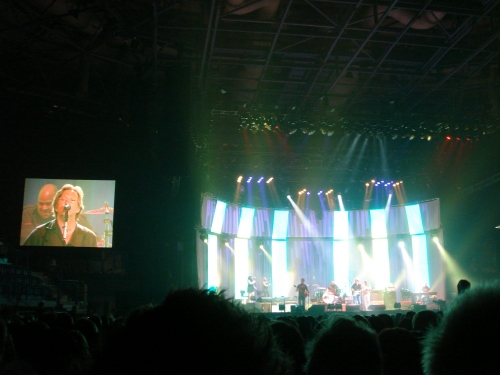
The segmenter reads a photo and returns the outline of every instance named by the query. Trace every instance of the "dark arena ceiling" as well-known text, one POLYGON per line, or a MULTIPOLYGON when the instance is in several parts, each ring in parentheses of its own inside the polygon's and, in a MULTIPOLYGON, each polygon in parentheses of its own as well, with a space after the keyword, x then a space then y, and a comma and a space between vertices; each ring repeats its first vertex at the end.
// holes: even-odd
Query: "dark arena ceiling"
POLYGON ((45 115, 53 115, 55 109, 93 120, 104 117, 119 122, 131 121, 128 109, 136 82, 146 82, 156 86, 170 85, 169 73, 181 67, 190 73, 190 114, 189 137, 195 164, 203 172, 202 189, 233 192, 235 178, 240 174, 272 176, 282 191, 305 187, 316 189, 336 188, 345 191, 364 188, 364 181, 373 178, 402 180, 415 186, 413 199, 436 197, 441 193, 437 186, 448 185, 453 189, 464 190, 499 174, 497 136, 500 125, 499 61, 500 57, 500 6, 497 0, 394 0, 193 0, 151 1, 7 0, 0 3, 0 71, 2 91, 5 97, 38 104, 34 107, 45 115))

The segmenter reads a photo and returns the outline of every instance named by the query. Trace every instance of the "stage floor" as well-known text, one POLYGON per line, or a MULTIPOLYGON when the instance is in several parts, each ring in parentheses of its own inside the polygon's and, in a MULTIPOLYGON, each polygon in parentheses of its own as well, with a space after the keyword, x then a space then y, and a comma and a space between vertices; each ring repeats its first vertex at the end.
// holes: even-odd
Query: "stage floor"
POLYGON ((409 301, 401 301, 401 308, 388 307, 380 303, 375 303, 370 305, 367 310, 362 310, 361 305, 341 303, 333 304, 316 303, 312 304, 306 304, 305 312, 298 308, 297 304, 292 302, 280 303, 271 302, 253 303, 244 304, 245 308, 252 313, 256 313, 269 314, 270 316, 287 314, 296 315, 314 315, 314 316, 333 313, 342 313, 351 314, 370 315, 380 313, 385 313, 394 314, 409 311, 414 311, 429 310, 438 311, 443 308, 436 304, 432 303, 425 305, 414 304, 409 301))

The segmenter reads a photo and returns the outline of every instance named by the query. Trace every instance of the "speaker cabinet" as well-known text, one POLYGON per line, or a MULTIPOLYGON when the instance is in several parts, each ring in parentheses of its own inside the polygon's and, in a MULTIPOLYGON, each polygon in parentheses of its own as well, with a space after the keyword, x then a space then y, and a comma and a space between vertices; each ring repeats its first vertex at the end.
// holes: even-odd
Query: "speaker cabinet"
POLYGON ((409 310, 417 312, 428 309, 426 305, 412 304, 411 303, 409 310))
POLYGON ((379 304, 375 305, 370 305, 368 309, 371 311, 382 311, 386 310, 386 306, 384 305, 379 304))
POLYGON ((327 305, 323 304, 318 304, 314 305, 311 305, 308 310, 308 313, 311 314, 319 314, 319 315, 324 313, 327 305))
POLYGON ((346 306, 346 312, 359 312, 360 310, 360 305, 354 304, 349 304, 347 305, 346 306))

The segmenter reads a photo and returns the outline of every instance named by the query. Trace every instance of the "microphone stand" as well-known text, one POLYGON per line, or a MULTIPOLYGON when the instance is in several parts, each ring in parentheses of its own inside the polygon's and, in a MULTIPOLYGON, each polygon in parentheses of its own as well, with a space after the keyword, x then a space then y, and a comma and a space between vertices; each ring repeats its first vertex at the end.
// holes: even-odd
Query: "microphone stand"
POLYGON ((67 230, 68 214, 68 210, 65 209, 64 219, 63 234, 63 239, 66 245, 67 230))

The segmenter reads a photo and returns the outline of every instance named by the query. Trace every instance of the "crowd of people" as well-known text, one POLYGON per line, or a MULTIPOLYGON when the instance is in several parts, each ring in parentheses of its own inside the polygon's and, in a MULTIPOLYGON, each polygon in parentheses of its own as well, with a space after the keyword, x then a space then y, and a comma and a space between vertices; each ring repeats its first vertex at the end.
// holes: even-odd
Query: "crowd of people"
POLYGON ((491 374, 500 372, 500 365, 495 356, 498 346, 495 341, 500 332, 500 327, 495 316, 500 303, 500 283, 474 287, 461 281, 458 286, 458 295, 446 311, 402 311, 396 314, 360 315, 333 314, 316 317, 305 314, 294 315, 286 314, 271 318, 263 314, 251 314, 240 304, 226 298, 223 292, 193 289, 171 291, 161 305, 139 307, 123 318, 81 317, 71 313, 59 313, 36 311, 29 315, 20 316, 12 310, 3 309, 0 324, 0 374, 154 374, 167 373, 182 374, 374 374, 381 375, 404 374, 491 374))

